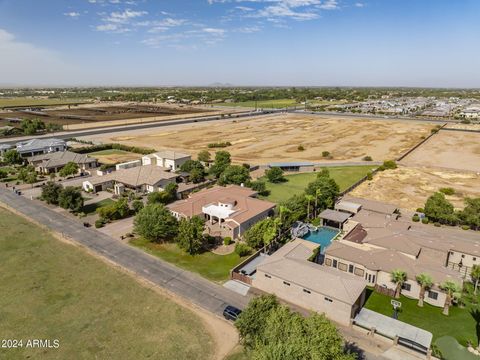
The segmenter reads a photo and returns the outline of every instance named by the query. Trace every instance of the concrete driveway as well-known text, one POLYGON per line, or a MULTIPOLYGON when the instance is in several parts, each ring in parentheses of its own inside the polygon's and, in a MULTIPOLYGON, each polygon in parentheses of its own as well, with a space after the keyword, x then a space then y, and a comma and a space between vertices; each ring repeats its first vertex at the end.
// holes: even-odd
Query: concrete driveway
POLYGON ((116 239, 121 239, 122 236, 133 231, 133 226, 134 216, 131 217, 114 221, 114 222, 107 224, 103 227, 98 229, 102 233, 116 239))

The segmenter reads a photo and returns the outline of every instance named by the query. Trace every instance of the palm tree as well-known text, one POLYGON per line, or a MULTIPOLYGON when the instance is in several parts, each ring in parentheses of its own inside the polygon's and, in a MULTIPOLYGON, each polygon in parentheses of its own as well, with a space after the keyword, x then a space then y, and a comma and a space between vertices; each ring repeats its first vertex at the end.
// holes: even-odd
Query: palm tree
POLYGON ((417 283, 421 286, 420 291, 419 297, 418 304, 419 307, 423 307, 423 303, 425 295, 426 290, 430 288, 433 284, 433 280, 432 280, 431 276, 425 273, 422 273, 418 275, 417 274, 416 279, 417 283))
POLYGON ((445 302, 444 306, 443 311, 442 313, 447 316, 449 315, 449 309, 452 304, 453 298, 454 300, 454 295, 459 293, 460 291, 460 287, 457 283, 448 280, 446 281, 440 285, 440 287, 446 294, 445 302))
POLYGON ((400 298, 401 290, 401 289, 403 285, 407 279, 407 275, 406 272, 400 269, 396 269, 391 272, 391 281, 396 284, 395 294, 395 298, 400 298))
POLYGON ((310 205, 311 201, 315 200, 314 199, 314 197, 315 196, 311 195, 306 194, 305 197, 307 201, 307 217, 309 220, 310 216, 310 205))
POLYGON ((480 280, 480 265, 476 265, 478 264, 472 266, 471 273, 470 275, 472 279, 474 282, 474 293, 476 296, 477 292, 478 284, 480 280))
POLYGON ((318 206, 318 198, 322 196, 322 193, 320 189, 316 189, 315 194, 315 217, 317 216, 318 206))

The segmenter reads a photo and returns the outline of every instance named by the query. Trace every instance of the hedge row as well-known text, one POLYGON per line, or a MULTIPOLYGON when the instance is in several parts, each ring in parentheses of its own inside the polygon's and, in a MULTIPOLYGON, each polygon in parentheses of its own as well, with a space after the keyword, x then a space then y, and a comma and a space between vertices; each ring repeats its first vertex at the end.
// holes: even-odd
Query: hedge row
POLYGON ((156 152, 155 149, 139 147, 131 146, 122 144, 114 143, 107 144, 103 144, 81 147, 70 150, 75 153, 84 154, 89 153, 106 150, 110 150, 114 149, 116 150, 120 150, 146 155, 156 152))

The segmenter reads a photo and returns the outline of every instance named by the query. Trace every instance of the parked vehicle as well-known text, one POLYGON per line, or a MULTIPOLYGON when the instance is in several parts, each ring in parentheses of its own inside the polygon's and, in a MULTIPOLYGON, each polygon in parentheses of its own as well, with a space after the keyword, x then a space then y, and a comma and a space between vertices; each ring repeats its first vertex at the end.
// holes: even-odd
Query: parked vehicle
POLYGON ((226 306, 223 312, 223 316, 228 320, 236 321, 238 317, 241 313, 243 311, 233 306, 230 305, 226 306))

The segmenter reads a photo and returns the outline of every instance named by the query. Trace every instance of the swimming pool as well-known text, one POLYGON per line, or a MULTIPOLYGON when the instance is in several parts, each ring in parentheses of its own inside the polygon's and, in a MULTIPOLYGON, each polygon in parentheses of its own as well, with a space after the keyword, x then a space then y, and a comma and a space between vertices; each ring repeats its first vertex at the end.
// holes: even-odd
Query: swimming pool
POLYGON ((339 231, 335 229, 327 227, 319 227, 317 231, 310 231, 307 235, 303 237, 303 239, 319 244, 321 247, 321 253, 324 253, 325 249, 330 245, 333 239, 338 233, 339 231))

